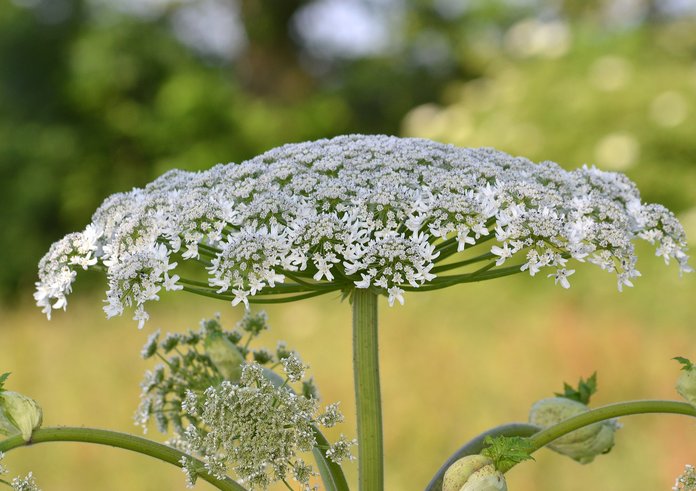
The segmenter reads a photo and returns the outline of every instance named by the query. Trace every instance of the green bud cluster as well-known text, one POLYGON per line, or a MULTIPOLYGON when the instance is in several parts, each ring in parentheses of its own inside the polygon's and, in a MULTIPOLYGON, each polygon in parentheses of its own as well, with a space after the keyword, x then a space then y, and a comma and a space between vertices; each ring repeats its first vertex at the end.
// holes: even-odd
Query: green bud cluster
MULTIPOLYGON (((301 454, 319 449, 327 459, 336 464, 353 459, 349 449, 356 443, 342 436, 333 444, 325 443, 319 448, 316 436, 320 427, 330 428, 344 420, 337 404, 330 404, 321 412, 317 392, 312 380, 304 380, 306 368, 297 354, 281 342, 275 350, 262 349, 252 350, 250 345, 268 326, 265 313, 252 314, 248 311, 233 331, 223 330, 219 317, 201 322, 200 330, 182 334, 169 334, 160 342, 158 331, 152 335, 141 352, 144 358, 156 357, 164 362, 146 374, 142 387, 141 403, 135 418, 145 428, 151 419, 155 420, 160 431, 167 432, 172 426, 173 434, 168 443, 186 453, 202 458, 206 470, 220 479, 230 470, 251 489, 266 488, 270 483, 290 478, 302 484, 302 489, 309 489, 309 481, 317 472, 302 460, 301 454)), ((188 485, 194 485, 200 470, 199 464, 189 459, 181 459, 188 485)))
MULTIPOLYGON (((266 349, 251 350, 250 345, 261 333, 269 329, 266 312, 252 313, 248 311, 232 330, 223 330, 219 316, 201 321, 198 331, 190 330, 183 334, 169 333, 161 340, 159 330, 151 335, 141 352, 143 359, 158 358, 161 362, 153 370, 147 371, 141 385, 141 401, 134 418, 137 423, 145 429, 150 421, 154 420, 159 431, 167 433, 171 426, 176 434, 182 434, 189 425, 198 426, 198 421, 181 408, 188 391, 201 394, 210 387, 217 387, 224 381, 238 384, 244 366, 252 360, 261 366, 265 377, 276 387, 286 383, 285 379, 273 370, 294 354, 284 343, 279 343, 277 349, 273 351, 266 349)), ((303 381, 301 393, 307 397, 316 397, 317 393, 312 381, 303 381)))

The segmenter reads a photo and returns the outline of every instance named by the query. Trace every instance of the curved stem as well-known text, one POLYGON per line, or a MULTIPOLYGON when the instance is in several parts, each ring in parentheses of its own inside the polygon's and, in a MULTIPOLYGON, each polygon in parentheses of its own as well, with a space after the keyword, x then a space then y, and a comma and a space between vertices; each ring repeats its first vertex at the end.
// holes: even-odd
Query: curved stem
POLYGON ((23 446, 47 442, 83 442, 110 446, 132 451, 162 460, 178 467, 182 466, 180 460, 184 457, 193 461, 199 466, 198 476, 222 491, 244 491, 246 489, 230 478, 218 479, 206 471, 203 462, 173 448, 144 438, 129 434, 100 429, 79 427, 46 427, 34 431, 30 442, 25 442, 20 435, 14 436, 0 441, 0 452, 5 452, 23 446))
POLYGON ((434 274, 449 270, 454 269, 479 262, 496 257, 493 253, 489 252, 464 260, 433 267, 430 272, 434 274))
POLYGON ((478 282, 511 275, 521 273, 522 264, 518 264, 513 266, 493 269, 496 263, 492 262, 471 273, 456 275, 443 276, 439 277, 427 284, 417 287, 413 287, 406 285, 402 285, 401 288, 406 291, 431 291, 450 287, 457 284, 478 282))
MULTIPOLYGON (((251 296, 247 299, 250 304, 261 304, 284 303, 318 296, 337 291, 341 288, 337 286, 333 288, 327 288, 306 293, 291 296, 270 298, 259 298, 259 295, 251 296)), ((183 291, 207 297, 223 300, 231 301, 235 299, 234 295, 219 294, 209 290, 203 290, 198 288, 183 286, 183 291)), ((287 294, 291 292, 278 292, 278 295, 287 294)))
POLYGON ((358 440, 359 487, 360 491, 381 491, 383 487, 383 450, 381 405, 378 352, 377 307, 377 295, 369 289, 354 289, 353 294, 353 358, 358 440))
MULTIPOLYGON (((637 414, 656 413, 666 413, 679 414, 696 417, 696 407, 684 402, 663 400, 639 400, 611 404, 594 409, 567 419, 555 425, 549 427, 535 434, 529 439, 532 453, 556 439, 585 426, 617 417, 637 414)), ((499 469, 504 473, 515 465, 499 469)))
POLYGON ((308 293, 297 295, 285 297, 271 298, 261 298, 249 297, 248 300, 250 304, 263 304, 286 303, 298 300, 306 299, 315 297, 323 295, 334 292, 339 290, 338 286, 337 288, 319 290, 308 293))
POLYGON ((425 491, 441 491, 444 476, 448 468, 458 460, 465 456, 477 454, 481 452, 484 447, 484 439, 489 436, 494 437, 501 436, 512 437, 517 436, 524 437, 528 437, 538 432, 540 428, 531 424, 521 423, 510 423, 504 425, 498 426, 478 435, 465 444, 452 454, 444 464, 439 469, 425 489, 425 491))

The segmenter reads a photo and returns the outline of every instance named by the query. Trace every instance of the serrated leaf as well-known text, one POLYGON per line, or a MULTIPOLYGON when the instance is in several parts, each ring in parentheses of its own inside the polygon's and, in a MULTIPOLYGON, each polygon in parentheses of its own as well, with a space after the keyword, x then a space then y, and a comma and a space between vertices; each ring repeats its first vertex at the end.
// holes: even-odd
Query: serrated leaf
POLYGON ((529 439, 517 436, 511 437, 500 436, 496 437, 487 436, 483 441, 488 446, 482 450, 481 454, 490 458, 494 463, 497 469, 503 468, 506 469, 511 467, 516 464, 526 460, 535 460, 531 455, 532 448, 529 439))

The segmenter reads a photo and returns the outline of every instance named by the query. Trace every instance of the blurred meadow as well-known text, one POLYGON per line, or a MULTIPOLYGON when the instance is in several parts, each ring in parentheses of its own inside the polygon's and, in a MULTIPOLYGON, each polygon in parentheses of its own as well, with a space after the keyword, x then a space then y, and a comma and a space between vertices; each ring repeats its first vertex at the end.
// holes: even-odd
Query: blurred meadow
MULTIPOLYGON (((0 372, 12 371, 7 387, 34 397, 43 406, 45 425, 86 425, 139 433, 132 422, 142 373, 152 365, 141 360, 139 350, 152 330, 181 331, 220 311, 224 325, 230 329, 243 312, 223 302, 195 297, 163 295, 143 332, 127 316, 107 321, 101 309, 104 279, 88 273, 78 281, 68 309, 48 322, 30 300, 38 261, 51 244, 68 232, 83 228, 100 202, 111 193, 143 185, 169 168, 204 169, 218 162, 241 161, 280 144, 348 133, 379 133, 425 137, 462 146, 492 146, 537 160, 554 160, 569 168, 585 164, 625 173, 638 184, 645 201, 664 203, 681 217, 692 244, 696 244, 696 0, 313 0, 3 0, 0 4, 0 223, 0 372)), ((493 425, 526 419, 530 404, 597 370, 600 384, 594 405, 625 399, 676 398, 677 355, 696 357, 696 275, 679 278, 676 266, 667 267, 646 247, 640 249, 636 287, 618 294, 613 276, 580 266, 568 291, 554 286, 552 279, 523 275, 429 293, 408 294, 403 308, 380 304, 380 333, 386 454, 386 490, 421 490, 441 463, 462 443, 493 425)), ((686 463, 696 464, 696 425, 681 416, 626 417, 615 448, 586 467, 545 450, 509 473, 508 485, 514 491, 668 490, 686 463)), ((272 330, 260 342, 271 347, 282 338, 308 362, 324 402, 340 400, 348 420, 336 430, 354 436, 350 305, 329 296, 267 308, 272 330)), ((43 490, 185 490, 183 475, 178 469, 115 449, 75 444, 47 444, 8 453, 5 464, 17 475, 33 470, 43 490)), ((164 440, 153 428, 148 435, 164 440)))

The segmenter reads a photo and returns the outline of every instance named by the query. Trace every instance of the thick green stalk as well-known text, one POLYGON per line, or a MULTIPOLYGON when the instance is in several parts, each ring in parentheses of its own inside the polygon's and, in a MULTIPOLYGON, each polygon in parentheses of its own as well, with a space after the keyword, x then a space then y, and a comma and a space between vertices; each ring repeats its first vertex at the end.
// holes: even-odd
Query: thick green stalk
POLYGON ((353 357, 355 392, 356 397, 359 463, 359 490, 364 491, 381 491, 383 487, 383 451, 380 385, 378 355, 377 304, 378 296, 368 289, 355 289, 353 293, 353 357))
POLYGON ((244 491, 246 489, 228 477, 222 480, 216 478, 205 470, 202 462, 174 448, 133 435, 106 430, 80 427, 46 427, 34 431, 29 442, 25 442, 20 435, 14 436, 0 441, 0 452, 5 452, 22 446, 48 442, 84 442, 110 446, 132 451, 153 457, 172 464, 181 467, 180 461, 183 456, 191 459, 199 465, 198 476, 222 491, 244 491))
MULTIPOLYGON (((696 407, 684 402, 664 400, 639 400, 611 404, 594 409, 567 419, 557 424, 540 431, 529 438, 531 449, 531 453, 541 448, 555 440, 571 432, 591 424, 622 416, 650 413, 666 413, 679 414, 696 417, 696 407)), ((504 473, 513 466, 500 470, 504 473)))

